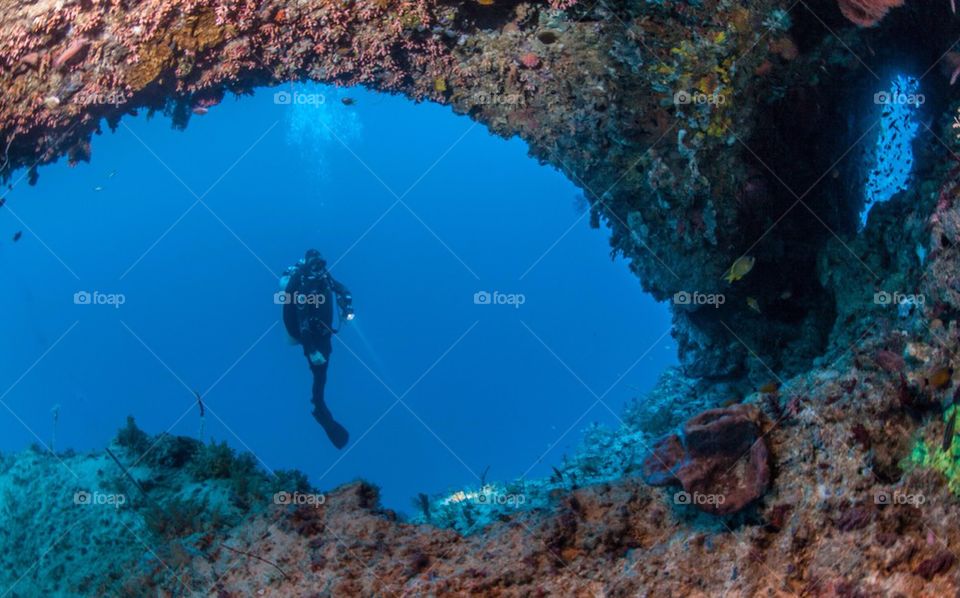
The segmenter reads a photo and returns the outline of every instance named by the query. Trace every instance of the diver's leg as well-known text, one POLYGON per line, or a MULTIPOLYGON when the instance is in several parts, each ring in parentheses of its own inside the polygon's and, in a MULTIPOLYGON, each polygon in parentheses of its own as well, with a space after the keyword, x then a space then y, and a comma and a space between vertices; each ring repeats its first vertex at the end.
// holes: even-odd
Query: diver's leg
POLYGON ((324 390, 326 382, 328 364, 326 360, 322 365, 312 367, 313 377, 313 390, 312 394, 313 416, 324 429, 331 442, 338 448, 342 448, 347 444, 349 437, 348 431, 341 425, 334 420, 324 401, 324 390))

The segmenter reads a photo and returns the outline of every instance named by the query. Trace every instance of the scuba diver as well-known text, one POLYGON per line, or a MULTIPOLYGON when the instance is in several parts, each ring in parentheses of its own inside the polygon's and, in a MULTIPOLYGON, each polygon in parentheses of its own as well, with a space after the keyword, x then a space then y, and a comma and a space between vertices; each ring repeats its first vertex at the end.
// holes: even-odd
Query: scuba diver
POLYGON ((335 421, 324 400, 324 391, 332 346, 332 337, 338 330, 333 327, 334 300, 338 306, 340 322, 353 320, 352 297, 348 289, 333 278, 327 269, 326 262, 318 250, 310 249, 297 264, 288 268, 281 279, 281 291, 278 295, 285 327, 291 338, 302 346, 313 376, 312 399, 314 417, 323 428, 332 443, 339 449, 347 444, 349 436, 348 431, 335 421))

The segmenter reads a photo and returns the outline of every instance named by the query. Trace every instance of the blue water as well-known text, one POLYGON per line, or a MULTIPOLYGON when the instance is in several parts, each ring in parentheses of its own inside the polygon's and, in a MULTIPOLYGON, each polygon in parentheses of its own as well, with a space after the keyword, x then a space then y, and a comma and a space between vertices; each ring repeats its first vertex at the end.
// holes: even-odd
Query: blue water
POLYGON ((649 389, 659 373, 676 359, 666 308, 645 295, 622 259, 611 261, 605 230, 591 230, 575 199, 580 192, 559 173, 528 158, 522 140, 503 140, 446 108, 366 92, 308 88, 327 97, 321 106, 276 105, 271 90, 224 102, 176 132, 166 117, 128 117, 117 130, 94 138, 92 163, 69 168, 64 162, 41 168, 38 186, 19 181, 0 213, 0 304, 6 319, 0 374, 0 451, 17 451, 34 442, 54 443, 54 409, 59 406, 55 449, 96 450, 107 444, 130 413, 146 431, 199 436, 201 423, 192 391, 202 392, 208 410, 203 434, 254 453, 267 469, 301 468, 322 489, 363 476, 382 487, 385 505, 409 511, 410 497, 469 484, 488 466, 490 480, 545 475, 581 439, 581 430, 594 420, 614 426, 626 400, 649 389), (300 348, 288 344, 273 299, 279 273, 314 246, 334 264, 333 274, 352 290, 359 319, 341 332, 334 346, 326 395, 332 411, 353 435, 346 450, 336 451, 310 415, 310 375, 300 348), (473 296, 482 291, 524 295, 523 306, 476 305, 473 296), (77 292, 95 293, 103 305, 74 304, 77 292))
POLYGON ((898 74, 891 83, 888 91, 875 93, 874 102, 881 109, 877 136, 872 154, 873 158, 865 187, 865 198, 860 221, 861 228, 866 225, 868 213, 874 204, 888 201, 893 195, 908 188, 911 177, 914 159, 912 145, 919 129, 918 111, 925 102, 925 96, 920 93, 919 79, 898 74))

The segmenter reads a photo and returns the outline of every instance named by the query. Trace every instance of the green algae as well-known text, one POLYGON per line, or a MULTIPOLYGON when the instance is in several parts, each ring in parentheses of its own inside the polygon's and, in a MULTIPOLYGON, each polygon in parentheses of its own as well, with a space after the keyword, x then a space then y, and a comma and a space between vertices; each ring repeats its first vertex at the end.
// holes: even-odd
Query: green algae
MULTIPOLYGON (((949 490, 955 494, 960 495, 960 442, 954 440, 948 450, 944 451, 940 443, 931 443, 922 438, 918 438, 906 460, 908 466, 928 468, 939 472, 946 477, 949 490)), ((944 411, 943 417, 946 423, 955 411, 959 408, 956 404, 944 411)))

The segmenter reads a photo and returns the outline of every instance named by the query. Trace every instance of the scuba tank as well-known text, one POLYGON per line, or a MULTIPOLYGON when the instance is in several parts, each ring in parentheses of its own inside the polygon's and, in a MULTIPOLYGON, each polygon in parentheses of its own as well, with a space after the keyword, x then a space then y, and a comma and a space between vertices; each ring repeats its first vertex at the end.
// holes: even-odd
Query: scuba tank
MULTIPOLYGON (((277 296, 285 296, 288 302, 293 299, 287 291, 288 286, 291 278, 304 263, 304 259, 300 259, 297 264, 286 268, 280 277, 278 283, 279 288, 277 292, 277 296)), ((287 330, 286 326, 284 326, 286 339, 288 344, 294 346, 300 344, 298 340, 292 337, 287 330)), ((285 304, 281 303, 281 304, 285 310, 285 304)))

